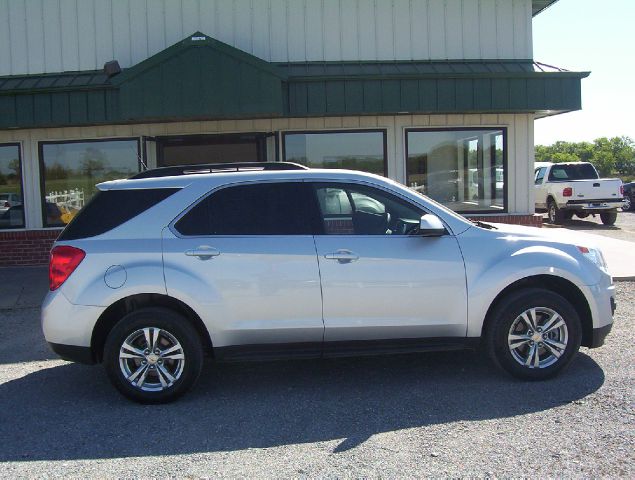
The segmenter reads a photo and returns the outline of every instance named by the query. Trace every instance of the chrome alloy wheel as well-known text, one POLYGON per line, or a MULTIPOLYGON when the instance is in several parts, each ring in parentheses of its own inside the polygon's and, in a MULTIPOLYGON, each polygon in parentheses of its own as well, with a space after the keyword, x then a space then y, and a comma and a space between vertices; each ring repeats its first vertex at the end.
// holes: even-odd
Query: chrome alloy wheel
POLYGON ((144 391, 153 392, 162 391, 172 386, 182 375, 185 363, 185 357, 183 348, 177 339, 169 332, 163 329, 152 327, 137 330, 128 336, 121 346, 119 354, 119 363, 121 371, 124 377, 131 385, 144 391))
POLYGON ((508 336, 508 346, 513 358, 520 364, 531 369, 538 368, 542 369, 551 366, 564 354, 568 341, 568 328, 563 318, 555 311, 546 307, 535 307, 527 310, 518 316, 511 325, 508 336))

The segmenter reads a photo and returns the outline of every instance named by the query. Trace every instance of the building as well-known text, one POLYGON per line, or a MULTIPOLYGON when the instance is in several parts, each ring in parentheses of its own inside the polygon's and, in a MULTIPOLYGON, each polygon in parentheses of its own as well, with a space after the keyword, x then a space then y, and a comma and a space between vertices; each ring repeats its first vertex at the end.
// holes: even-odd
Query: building
POLYGON ((11 0, 0 3, 0 265, 46 263, 48 250, 59 230, 95 192, 94 183, 130 175, 144 168, 199 162, 289 160, 314 166, 358 168, 388 176, 425 193, 463 214, 516 223, 533 223, 533 123, 536 118, 580 109, 582 80, 588 73, 567 71, 534 62, 532 51, 532 18, 557 0, 71 0, 49 1, 11 0))

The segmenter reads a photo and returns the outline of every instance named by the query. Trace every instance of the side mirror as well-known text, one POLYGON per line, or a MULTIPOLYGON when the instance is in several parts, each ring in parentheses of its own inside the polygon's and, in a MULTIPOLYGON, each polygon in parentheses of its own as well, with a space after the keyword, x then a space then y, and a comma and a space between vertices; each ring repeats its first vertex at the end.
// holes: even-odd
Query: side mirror
POLYGON ((419 231, 416 233, 420 236, 429 237, 436 237, 445 235, 447 231, 444 225, 438 217, 432 214, 426 214, 421 217, 420 222, 419 231))

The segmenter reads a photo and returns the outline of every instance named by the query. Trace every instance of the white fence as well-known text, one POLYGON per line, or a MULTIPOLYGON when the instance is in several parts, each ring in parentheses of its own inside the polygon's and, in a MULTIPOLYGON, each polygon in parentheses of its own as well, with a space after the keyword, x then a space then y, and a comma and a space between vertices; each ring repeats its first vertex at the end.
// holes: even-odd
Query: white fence
POLYGON ((83 189, 76 189, 74 190, 63 191, 57 192, 58 191, 51 192, 45 197, 47 202, 55 203, 60 207, 66 207, 73 210, 79 210, 84 206, 85 198, 83 189))

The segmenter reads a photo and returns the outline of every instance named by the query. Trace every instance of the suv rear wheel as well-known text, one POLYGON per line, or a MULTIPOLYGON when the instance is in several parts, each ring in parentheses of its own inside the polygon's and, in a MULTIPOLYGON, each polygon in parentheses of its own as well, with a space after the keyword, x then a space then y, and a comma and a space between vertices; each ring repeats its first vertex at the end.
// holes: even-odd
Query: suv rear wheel
POLYGON ((203 352, 199 336, 186 318, 170 310, 158 308, 148 308, 129 313, 116 324, 107 338, 104 350, 104 362, 107 373, 114 386, 125 396, 134 401, 141 403, 166 403, 176 399, 192 387, 198 378, 202 367, 203 352))
POLYGON ((578 352, 581 341, 581 324, 578 314, 571 304, 561 296, 548 290, 538 289, 526 289, 511 294, 498 304, 492 314, 486 335, 487 350, 492 360, 500 367, 517 378, 532 380, 542 380, 555 376, 569 364, 578 352))

